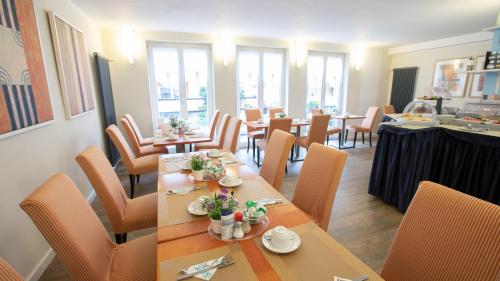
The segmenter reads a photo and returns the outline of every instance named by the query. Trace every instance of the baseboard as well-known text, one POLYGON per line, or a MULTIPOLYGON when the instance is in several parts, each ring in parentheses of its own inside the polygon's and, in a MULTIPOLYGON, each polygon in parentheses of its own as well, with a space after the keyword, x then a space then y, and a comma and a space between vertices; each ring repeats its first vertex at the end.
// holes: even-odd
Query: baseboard
MULTIPOLYGON (((49 249, 40 261, 35 267, 33 271, 30 273, 26 279, 28 281, 38 281, 47 268, 50 264, 55 256, 55 253, 52 248, 49 248, 49 249)), ((92 190, 90 194, 87 196, 87 200, 90 204, 91 203, 95 200, 96 196, 96 194, 94 190, 92 190)))

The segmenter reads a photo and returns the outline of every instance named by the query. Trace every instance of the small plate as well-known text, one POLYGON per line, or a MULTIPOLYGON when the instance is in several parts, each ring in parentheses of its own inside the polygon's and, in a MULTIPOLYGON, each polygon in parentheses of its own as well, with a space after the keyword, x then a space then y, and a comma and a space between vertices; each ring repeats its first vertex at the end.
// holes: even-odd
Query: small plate
POLYGON ((209 152, 207 154, 208 157, 213 158, 219 158, 223 156, 224 154, 224 153, 219 151, 217 154, 213 154, 209 152))
POLYGON ((196 201, 193 201, 189 204, 187 209, 190 214, 198 216, 203 216, 208 214, 206 210, 201 209, 201 210, 196 208, 196 204, 200 204, 198 200, 194 200, 196 201))
POLYGON ((184 135, 194 135, 197 133, 194 131, 187 131, 189 132, 185 132, 184 135))
POLYGON ((270 240, 265 237, 270 237, 272 232, 272 229, 271 229, 267 231, 262 235, 261 240, 265 248, 272 252, 283 254, 289 253, 293 252, 299 248, 301 243, 301 240, 297 233, 291 230, 292 236, 291 238, 292 242, 288 248, 281 249, 277 248, 276 248, 272 245, 270 240))
POLYGON ((190 162, 186 162, 186 163, 179 165, 179 169, 180 168, 183 170, 188 171, 192 169, 190 165, 187 164, 190 162))
POLYGON ((219 180, 219 184, 224 187, 233 188, 231 187, 236 187, 242 184, 243 182, 241 178, 240 178, 234 183, 230 185, 225 183, 224 182, 224 178, 223 178, 219 180))

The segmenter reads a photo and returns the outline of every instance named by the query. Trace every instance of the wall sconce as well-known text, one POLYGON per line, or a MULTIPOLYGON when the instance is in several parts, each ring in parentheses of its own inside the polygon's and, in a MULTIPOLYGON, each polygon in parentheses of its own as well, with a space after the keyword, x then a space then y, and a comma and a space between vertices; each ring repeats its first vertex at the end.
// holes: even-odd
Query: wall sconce
POLYGON ((133 64, 135 63, 136 47, 136 36, 135 31, 132 27, 127 27, 122 29, 120 41, 120 48, 123 54, 127 57, 129 64, 133 64))
POLYGON ((234 51, 234 44, 232 39, 230 35, 225 33, 221 33, 220 35, 219 33, 219 43, 221 60, 224 66, 228 66, 234 51))
POLYGON ((355 71, 359 71, 362 65, 364 57, 364 46, 358 44, 354 46, 354 52, 353 50, 354 56, 355 71))
POLYGON ((293 43, 291 50, 291 56, 293 61, 294 59, 296 67, 299 68, 305 63, 307 56, 307 52, 308 52, 306 44, 303 40, 295 40, 293 43))

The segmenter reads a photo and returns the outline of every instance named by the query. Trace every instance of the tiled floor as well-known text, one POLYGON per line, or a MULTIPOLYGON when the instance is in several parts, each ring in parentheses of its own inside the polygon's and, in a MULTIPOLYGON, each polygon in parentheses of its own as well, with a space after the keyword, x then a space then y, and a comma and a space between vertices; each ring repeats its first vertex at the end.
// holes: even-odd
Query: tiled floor
MULTIPOLYGON (((400 223, 403 215, 395 208, 385 204, 381 201, 368 195, 367 190, 370 172, 375 148, 371 148, 358 142, 356 149, 346 150, 349 154, 336 197, 328 232, 355 255, 376 271, 380 271, 396 230, 400 223)), ((288 172, 283 181, 282 192, 286 197, 291 199, 295 186, 295 181, 303 162, 288 163, 288 172)), ((70 280, 68 273, 60 261, 56 257, 39 280, 70 280)), ((145 194, 156 191, 157 177, 152 174, 142 176, 140 185, 136 188, 136 195, 145 194)), ((98 199, 92 205, 108 230, 111 229, 104 210, 98 199)), ((250 155, 246 153, 246 148, 238 152, 240 158, 258 173, 258 170, 250 155)), ((128 177, 120 165, 118 172, 128 194, 128 177)), ((130 239, 154 231, 154 228, 128 234, 130 239)))

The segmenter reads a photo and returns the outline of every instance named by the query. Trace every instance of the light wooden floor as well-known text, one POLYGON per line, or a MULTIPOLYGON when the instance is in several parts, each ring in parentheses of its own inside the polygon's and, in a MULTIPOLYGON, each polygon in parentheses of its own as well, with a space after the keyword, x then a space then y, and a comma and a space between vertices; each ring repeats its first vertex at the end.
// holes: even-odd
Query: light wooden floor
MULTIPOLYGON (((388 250, 390 246, 396 230, 400 223, 403 215, 394 207, 384 204, 381 200, 371 197, 367 192, 368 184, 374 152, 374 148, 364 145, 359 142, 356 149, 346 150, 349 154, 334 204, 333 211, 329 227, 328 233, 374 270, 380 272, 388 250)), ((288 172, 283 181, 282 192, 287 198, 291 199, 295 186, 295 181, 303 162, 288 163, 288 172)), ((70 280, 68 273, 60 261, 56 257, 39 280, 70 280)), ((143 175, 140 184, 136 188, 136 194, 141 195, 156 191, 157 177, 153 175, 143 175)), ((96 199, 92 206, 110 233, 110 225, 101 203, 96 199)), ((246 154, 246 149, 241 149, 238 156, 258 173, 258 169, 251 159, 251 155, 246 154)), ((122 167, 118 167, 118 172, 128 194, 128 177, 122 167)), ((154 228, 128 234, 129 239, 153 232, 154 228)))

